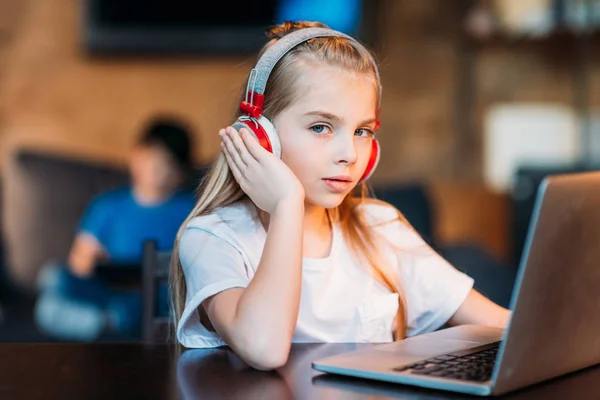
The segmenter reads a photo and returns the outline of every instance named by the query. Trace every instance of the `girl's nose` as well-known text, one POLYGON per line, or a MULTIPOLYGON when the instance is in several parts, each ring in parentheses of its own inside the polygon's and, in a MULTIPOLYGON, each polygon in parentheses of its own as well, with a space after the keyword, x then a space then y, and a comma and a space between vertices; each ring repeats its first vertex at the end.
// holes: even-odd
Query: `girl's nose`
POLYGON ((338 136, 339 139, 335 145, 337 151, 335 160, 336 164, 341 163, 350 165, 354 164, 357 160, 357 145, 355 139, 354 134, 348 135, 344 134, 338 136))

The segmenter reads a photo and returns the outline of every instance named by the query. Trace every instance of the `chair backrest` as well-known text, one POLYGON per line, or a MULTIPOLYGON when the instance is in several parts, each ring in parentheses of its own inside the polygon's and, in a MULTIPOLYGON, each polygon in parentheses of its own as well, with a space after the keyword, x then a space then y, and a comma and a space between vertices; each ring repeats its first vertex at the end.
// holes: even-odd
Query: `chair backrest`
POLYGON ((167 342, 171 323, 171 317, 168 306, 169 297, 168 294, 168 281, 171 252, 161 252, 157 250, 157 246, 155 241, 145 241, 143 251, 142 276, 142 341, 148 343, 167 342))
POLYGON ((25 148, 19 148, 7 155, 2 171, 2 222, 3 240, 6 247, 6 258, 7 276, 16 287, 32 293, 38 293, 35 284, 40 267, 50 260, 65 260, 68 255, 82 215, 92 199, 101 193, 129 183, 127 171, 123 168, 76 158, 65 157, 40 150, 25 148))

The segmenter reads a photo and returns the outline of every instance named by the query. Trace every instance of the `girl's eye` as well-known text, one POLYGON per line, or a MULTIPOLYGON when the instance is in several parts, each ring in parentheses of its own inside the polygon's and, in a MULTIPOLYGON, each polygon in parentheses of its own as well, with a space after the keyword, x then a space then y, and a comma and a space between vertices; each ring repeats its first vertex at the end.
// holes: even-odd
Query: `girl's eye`
POLYGON ((355 135, 356 135, 360 137, 372 137, 374 136, 374 132, 368 129, 361 128, 363 129, 359 129, 355 130, 355 135))
POLYGON ((315 125, 310 128, 312 131, 318 134, 324 134, 328 133, 329 128, 327 125, 321 124, 317 124, 319 125, 315 125))

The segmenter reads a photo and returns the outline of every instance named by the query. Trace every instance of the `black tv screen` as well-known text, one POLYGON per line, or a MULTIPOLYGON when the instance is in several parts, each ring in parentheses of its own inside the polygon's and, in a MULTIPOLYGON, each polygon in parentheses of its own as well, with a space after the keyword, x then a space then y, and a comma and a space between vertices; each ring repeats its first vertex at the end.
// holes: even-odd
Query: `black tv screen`
POLYGON ((84 50, 91 55, 230 55, 256 53, 266 42, 265 30, 270 26, 288 20, 318 20, 333 28, 352 35, 369 44, 375 39, 373 19, 375 0, 262 0, 246 1, 234 0, 207 2, 196 0, 84 0, 82 28, 84 50))

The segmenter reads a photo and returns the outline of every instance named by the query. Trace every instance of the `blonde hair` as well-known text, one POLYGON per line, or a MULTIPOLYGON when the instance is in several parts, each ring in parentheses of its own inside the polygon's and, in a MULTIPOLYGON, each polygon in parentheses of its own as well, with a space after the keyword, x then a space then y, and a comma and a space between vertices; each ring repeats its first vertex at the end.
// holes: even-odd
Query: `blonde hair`
MULTIPOLYGON (((295 100, 293 83, 300 74, 298 64, 315 61, 319 64, 325 64, 360 73, 370 74, 373 78, 376 90, 380 91, 375 72, 376 65, 372 55, 363 45, 340 37, 313 38, 291 49, 277 64, 269 77, 265 90, 265 98, 263 113, 271 121, 295 100)), ((397 276, 383 265, 377 248, 375 232, 366 220, 361 205, 367 202, 390 206, 383 202, 370 198, 366 184, 362 182, 355 190, 359 196, 349 193, 338 207, 326 210, 330 221, 340 225, 345 240, 354 253, 375 279, 393 293, 398 293, 399 305, 396 321, 395 339, 405 338, 406 333, 406 305, 397 276)), ((229 168, 224 157, 221 153, 199 185, 197 204, 180 228, 175 241, 171 263, 170 284, 172 296, 174 324, 175 329, 184 309, 186 296, 185 278, 179 257, 179 242, 182 235, 191 219, 214 212, 218 208, 225 207, 246 198, 246 194, 242 191, 229 168)), ((323 24, 315 22, 287 22, 269 29, 268 35, 272 40, 262 49, 261 54, 276 40, 295 30, 310 27, 328 27, 323 24)), ((403 216, 398 212, 398 220, 406 222, 403 216)))

